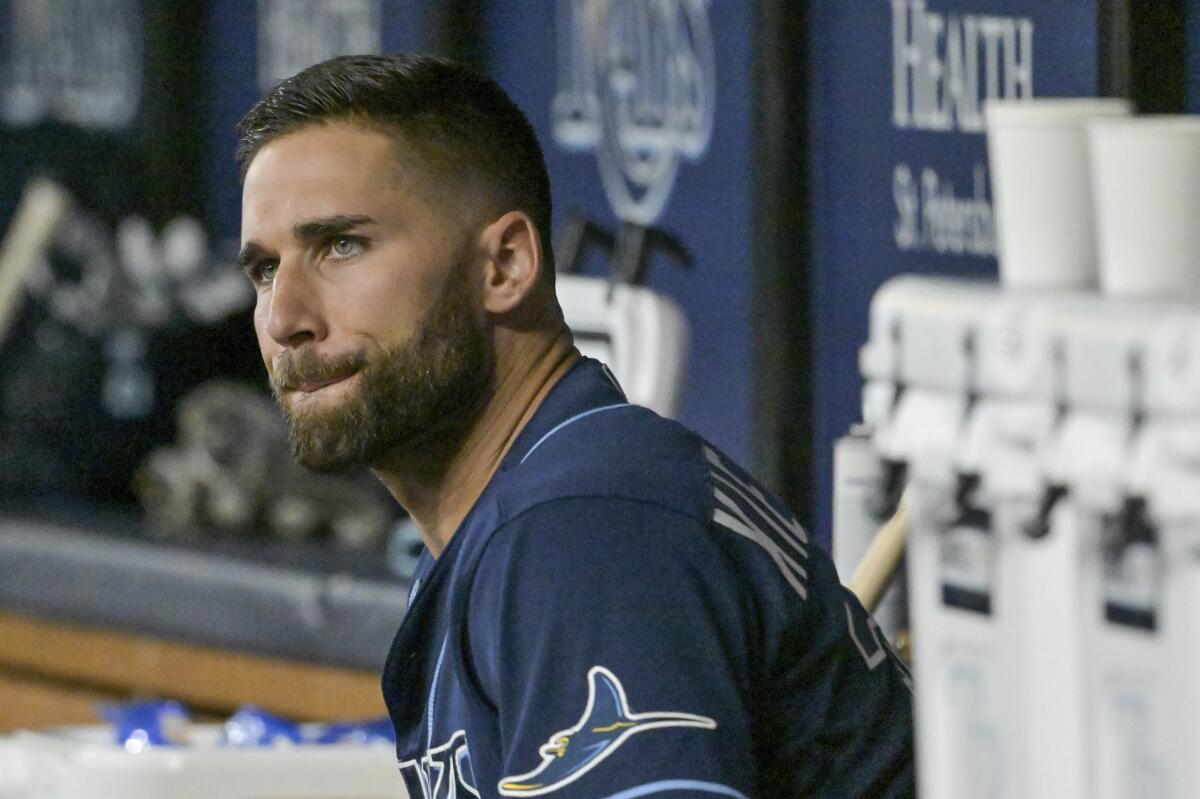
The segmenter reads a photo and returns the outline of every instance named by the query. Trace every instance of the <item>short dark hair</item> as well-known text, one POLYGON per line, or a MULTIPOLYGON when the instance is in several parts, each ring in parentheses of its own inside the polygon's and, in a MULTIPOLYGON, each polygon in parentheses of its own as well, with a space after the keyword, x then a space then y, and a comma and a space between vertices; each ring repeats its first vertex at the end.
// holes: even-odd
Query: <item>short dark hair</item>
POLYGON ((238 124, 237 157, 243 178, 254 156, 269 142, 309 125, 340 121, 356 122, 398 136, 401 142, 432 162, 434 168, 472 178, 494 204, 493 211, 521 210, 530 216, 538 230, 544 257, 545 280, 552 286, 554 264, 550 235, 552 209, 549 178, 542 150, 530 122, 496 82, 450 60, 423 54, 339 56, 317 64, 280 83, 250 109, 238 124))

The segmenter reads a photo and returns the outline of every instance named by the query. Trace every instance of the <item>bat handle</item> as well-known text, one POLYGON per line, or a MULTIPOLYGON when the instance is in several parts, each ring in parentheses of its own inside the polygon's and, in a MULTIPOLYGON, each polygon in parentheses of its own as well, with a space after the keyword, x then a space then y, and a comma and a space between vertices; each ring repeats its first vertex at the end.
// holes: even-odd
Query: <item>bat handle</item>
POLYGON ((20 203, 0 246, 0 343, 4 340, 18 310, 25 276, 50 241, 54 231, 64 217, 70 204, 70 198, 66 191, 48 179, 38 177, 26 184, 20 203))
POLYGON ((901 496, 893 515, 879 530, 854 572, 848 587, 857 597, 868 612, 873 612, 896 571, 906 548, 910 527, 909 507, 910 503, 910 493, 907 488, 901 496))

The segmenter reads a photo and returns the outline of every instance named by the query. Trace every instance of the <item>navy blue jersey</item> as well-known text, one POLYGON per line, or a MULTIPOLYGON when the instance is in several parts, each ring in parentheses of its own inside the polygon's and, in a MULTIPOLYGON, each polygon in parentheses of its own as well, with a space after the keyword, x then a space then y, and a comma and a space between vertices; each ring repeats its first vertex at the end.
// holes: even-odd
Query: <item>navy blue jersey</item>
POLYGON ((811 541, 786 508, 702 438, 644 408, 629 405, 602 365, 585 359, 571 369, 549 394, 439 558, 423 556, 406 618, 393 644, 383 676, 384 695, 396 730, 401 772, 414 799, 440 797, 550 797, 630 799, 650 795, 752 797, 886 797, 914 795, 911 681, 860 604, 840 586, 829 557, 811 541))

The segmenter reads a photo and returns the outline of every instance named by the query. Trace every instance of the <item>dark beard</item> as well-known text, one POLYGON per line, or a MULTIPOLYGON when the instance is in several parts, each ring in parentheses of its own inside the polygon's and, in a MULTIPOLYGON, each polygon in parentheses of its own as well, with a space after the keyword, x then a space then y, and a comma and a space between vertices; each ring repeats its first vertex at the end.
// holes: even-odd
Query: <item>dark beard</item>
POLYGON ((490 387, 494 371, 490 335, 482 316, 471 306, 465 282, 466 271, 461 264, 452 271, 443 294, 411 338, 399 346, 325 363, 308 350, 277 367, 272 386, 279 401, 278 386, 358 372, 358 389, 335 407, 293 411, 281 402, 289 423, 289 438, 295 458, 303 466, 315 472, 337 472, 355 466, 380 466, 396 453, 410 452, 423 445, 438 451, 457 441, 476 413, 490 387))

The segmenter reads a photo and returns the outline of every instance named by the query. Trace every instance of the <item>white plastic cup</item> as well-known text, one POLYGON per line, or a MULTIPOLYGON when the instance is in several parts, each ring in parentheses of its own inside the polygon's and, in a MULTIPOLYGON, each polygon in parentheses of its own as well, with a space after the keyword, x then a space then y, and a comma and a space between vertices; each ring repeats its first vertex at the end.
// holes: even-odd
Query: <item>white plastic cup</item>
POLYGON ((1129 117, 1133 107, 1127 100, 1106 98, 1038 99, 989 101, 985 106, 988 152, 1002 285, 1019 289, 1086 289, 1095 287, 1098 280, 1097 251, 1088 151, 1087 122, 1097 118, 1129 117))
POLYGON ((1139 116, 1124 120, 1096 120, 1089 124, 1100 259, 1100 282, 1103 293, 1116 297, 1194 299, 1200 296, 1200 116, 1190 115, 1139 116))

